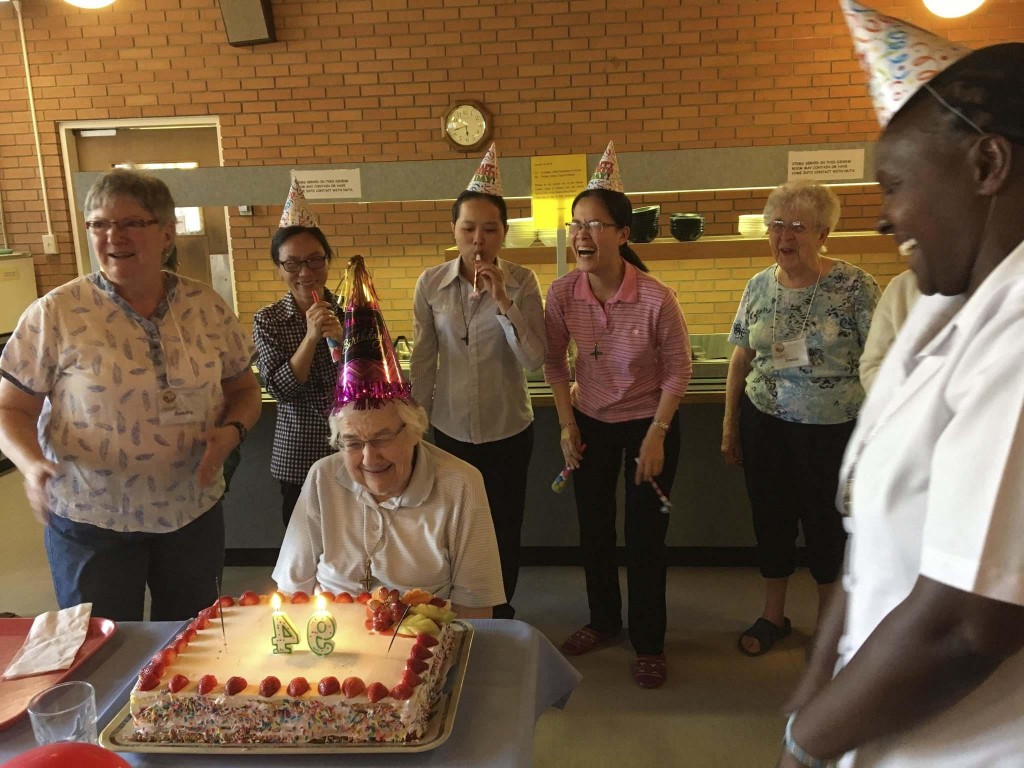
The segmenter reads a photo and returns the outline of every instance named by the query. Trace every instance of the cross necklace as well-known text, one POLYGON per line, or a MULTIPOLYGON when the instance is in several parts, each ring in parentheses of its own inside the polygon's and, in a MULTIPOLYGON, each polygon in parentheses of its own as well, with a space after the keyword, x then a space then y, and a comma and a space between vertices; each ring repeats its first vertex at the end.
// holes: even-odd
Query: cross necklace
POLYGON ((375 580, 372 570, 372 558, 383 545, 387 532, 386 518, 381 514, 381 534, 371 552, 366 544, 367 511, 366 504, 362 505, 364 517, 363 536, 363 547, 365 556, 364 567, 364 578, 359 582, 363 585, 364 591, 369 592, 371 587, 375 580))
POLYGON ((609 326, 611 319, 612 312, 617 304, 609 306, 606 316, 606 327, 602 332, 600 336, 598 336, 594 322, 594 316, 592 310, 589 315, 592 332, 592 336, 594 340, 593 350, 588 354, 594 358, 595 363, 599 362, 599 358, 603 353, 599 348, 599 343, 611 329, 609 326))
POLYGON ((469 339, 470 324, 478 309, 481 303, 481 297, 479 292, 476 297, 476 301, 473 301, 474 296, 470 295, 470 300, 472 308, 467 319, 465 308, 464 281, 461 277, 458 285, 459 293, 459 306, 465 331, 464 335, 460 338, 468 347, 469 339))

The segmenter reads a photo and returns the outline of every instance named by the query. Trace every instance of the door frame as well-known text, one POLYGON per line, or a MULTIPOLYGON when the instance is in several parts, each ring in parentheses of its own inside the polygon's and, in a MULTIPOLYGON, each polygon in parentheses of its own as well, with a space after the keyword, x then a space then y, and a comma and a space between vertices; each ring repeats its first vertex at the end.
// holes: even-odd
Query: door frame
MULTIPOLYGON (((216 129, 218 159, 220 167, 224 167, 223 141, 219 115, 125 119, 107 119, 62 121, 57 124, 65 173, 65 186, 78 275, 83 276, 92 271, 83 220, 77 211, 74 184, 75 175, 80 171, 76 131, 130 128, 146 128, 150 129, 194 127, 212 127, 216 129)), ((237 296, 233 271, 232 241, 228 209, 224 207, 225 226, 227 234, 228 259, 231 276, 231 305, 237 310, 237 296)))

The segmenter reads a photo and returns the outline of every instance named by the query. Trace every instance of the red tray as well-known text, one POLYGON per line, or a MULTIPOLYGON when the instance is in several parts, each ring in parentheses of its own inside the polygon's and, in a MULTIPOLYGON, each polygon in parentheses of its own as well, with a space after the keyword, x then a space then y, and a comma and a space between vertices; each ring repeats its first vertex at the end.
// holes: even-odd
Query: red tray
MULTIPOLYGON (((92 616, 85 639, 69 669, 12 680, 0 680, 0 731, 11 726, 25 714, 28 703, 35 694, 66 679, 116 632, 116 622, 92 616)), ((0 675, 23 644, 35 618, 15 618, 11 619, 0 619, 0 675)))

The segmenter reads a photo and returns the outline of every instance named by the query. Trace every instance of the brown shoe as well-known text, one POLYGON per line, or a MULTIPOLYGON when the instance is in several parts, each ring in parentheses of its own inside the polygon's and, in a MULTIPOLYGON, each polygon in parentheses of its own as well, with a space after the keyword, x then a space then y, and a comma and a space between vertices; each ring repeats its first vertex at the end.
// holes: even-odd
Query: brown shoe
POLYGON ((660 687, 667 678, 667 664, 664 654, 654 655, 638 654, 632 666, 632 674, 635 682, 642 688, 652 689, 660 687))
POLYGON ((598 631, 588 626, 585 626, 575 632, 561 644, 561 651, 567 655, 575 656, 587 653, 607 643, 615 637, 618 633, 607 633, 598 631))

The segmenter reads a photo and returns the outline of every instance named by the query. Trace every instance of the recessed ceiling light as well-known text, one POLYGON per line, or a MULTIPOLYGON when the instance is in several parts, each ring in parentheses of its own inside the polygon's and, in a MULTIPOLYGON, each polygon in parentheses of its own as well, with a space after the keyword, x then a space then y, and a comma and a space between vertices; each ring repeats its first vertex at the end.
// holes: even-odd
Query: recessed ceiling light
POLYGON ((955 18, 964 16, 971 13, 979 8, 984 2, 984 0, 924 0, 924 5, 935 15, 946 18, 955 18))

